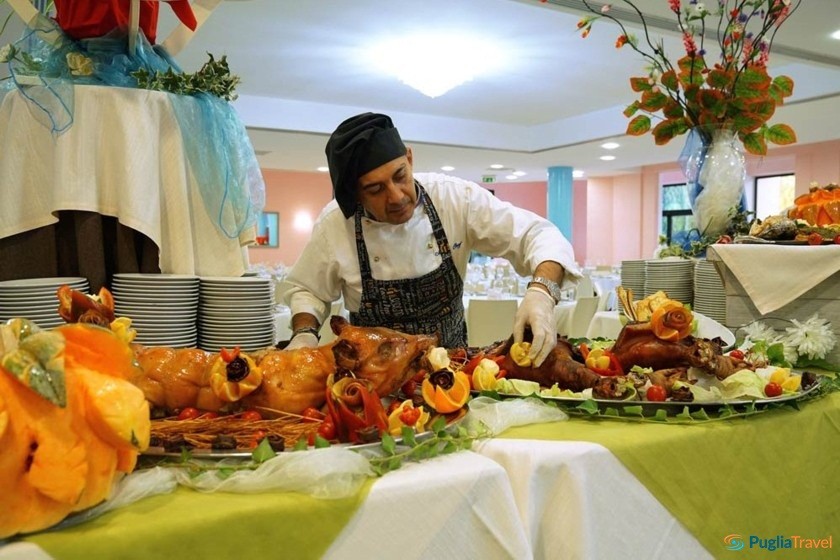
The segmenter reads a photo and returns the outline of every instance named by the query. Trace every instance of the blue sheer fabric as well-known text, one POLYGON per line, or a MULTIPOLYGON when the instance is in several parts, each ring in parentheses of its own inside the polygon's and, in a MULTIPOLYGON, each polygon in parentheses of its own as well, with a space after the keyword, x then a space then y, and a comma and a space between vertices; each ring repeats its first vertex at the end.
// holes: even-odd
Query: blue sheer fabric
MULTIPOLYGON (((53 21, 40 15, 36 21, 13 46, 20 54, 8 63, 11 77, 0 88, 0 101, 11 89, 17 89, 31 104, 35 118, 55 135, 65 132, 73 125, 74 85, 79 84, 137 88, 137 80, 130 74, 142 68, 152 72, 183 72, 163 48, 150 45, 143 33, 139 33, 135 54, 128 53, 126 32, 116 31, 106 36, 75 41, 65 35, 53 21)), ((230 103, 209 94, 190 96, 167 94, 180 128, 185 152, 208 214, 225 236, 235 238, 254 224, 265 203, 265 187, 252 145, 243 124, 230 103)))

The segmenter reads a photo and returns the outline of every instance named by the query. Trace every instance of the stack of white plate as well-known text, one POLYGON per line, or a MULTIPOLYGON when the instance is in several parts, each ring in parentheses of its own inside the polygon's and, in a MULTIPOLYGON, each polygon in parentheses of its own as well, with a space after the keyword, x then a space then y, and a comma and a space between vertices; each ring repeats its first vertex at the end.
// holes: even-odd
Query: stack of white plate
POLYGON ((201 277, 200 282, 199 329, 199 347, 208 351, 216 352, 223 348, 230 349, 238 345, 243 351, 253 351, 274 345, 274 319, 273 310, 274 304, 273 283, 270 278, 252 277, 201 277))
POLYGON ((723 283, 717 271, 713 262, 705 260, 699 260, 695 266, 694 277, 694 300, 693 309, 698 312, 709 317, 722 324, 726 324, 726 298, 723 283))
POLYGON ((674 258, 647 260, 645 266, 646 276, 644 293, 646 297, 658 291, 664 291, 670 299, 677 300, 690 305, 693 301, 693 280, 695 263, 691 260, 674 258))
POLYGON ((124 316, 132 319, 132 327, 138 332, 134 342, 150 346, 165 346, 175 348, 197 347, 197 327, 196 323, 199 294, 199 280, 197 276, 187 275, 162 274, 118 273, 113 275, 112 292, 115 302, 115 313, 117 317, 124 316))
POLYGON ((88 294, 89 284, 87 279, 83 277, 51 277, 49 278, 34 278, 14 280, 0 282, 0 322, 4 322, 12 318, 19 317, 30 319, 42 328, 46 329, 56 327, 66 323, 58 314, 59 301, 56 292, 60 286, 67 285, 72 289, 88 294))

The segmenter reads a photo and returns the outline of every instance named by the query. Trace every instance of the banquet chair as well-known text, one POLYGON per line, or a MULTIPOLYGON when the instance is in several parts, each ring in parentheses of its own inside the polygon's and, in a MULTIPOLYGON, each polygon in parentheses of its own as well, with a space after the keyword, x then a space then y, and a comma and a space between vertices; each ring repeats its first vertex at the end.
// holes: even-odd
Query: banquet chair
POLYGON ((577 284, 576 289, 576 299, 580 299, 582 297, 592 297, 595 293, 595 288, 592 280, 589 275, 584 275, 577 284))
POLYGON ((580 338, 585 337, 590 323, 596 312, 600 301, 599 296, 587 296, 583 297, 578 297, 571 319, 571 325, 567 336, 570 338, 580 338))
POLYGON ((334 315, 342 315, 343 299, 332 303, 330 314, 321 326, 319 333, 321 338, 318 345, 322 346, 330 343, 337 338, 333 332, 330 325, 330 318, 334 315))
POLYGON ((506 339, 511 335, 515 316, 519 304, 516 299, 488 300, 474 299, 469 302, 467 310, 468 346, 487 346, 497 341, 506 339))

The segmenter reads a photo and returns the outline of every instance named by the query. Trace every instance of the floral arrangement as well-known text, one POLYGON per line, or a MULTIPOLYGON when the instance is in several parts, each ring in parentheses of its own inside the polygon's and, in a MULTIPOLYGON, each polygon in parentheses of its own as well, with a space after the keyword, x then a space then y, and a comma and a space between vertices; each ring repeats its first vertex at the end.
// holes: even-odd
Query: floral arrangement
POLYGON ((628 46, 643 56, 648 63, 646 76, 631 77, 630 86, 640 97, 625 109, 624 114, 630 119, 626 134, 638 136, 651 131, 657 145, 664 145, 675 137, 695 128, 709 141, 713 128, 723 127, 733 130, 748 152, 759 155, 766 154, 768 142, 784 145, 796 142, 795 131, 786 124, 767 124, 777 109, 793 91, 794 81, 786 76, 769 77, 767 65, 774 37, 781 25, 800 6, 800 0, 667 0, 670 9, 676 16, 676 26, 682 37, 685 52, 675 62, 666 54, 663 40, 653 41, 643 13, 629 0, 621 0, 640 17, 643 30, 643 41, 633 35, 612 12, 609 4, 597 8, 587 0, 581 1, 592 14, 583 18, 576 24, 584 38, 588 36, 595 21, 605 18, 617 24, 621 31, 615 43, 616 48, 628 46), (707 63, 707 49, 712 43, 720 49, 720 57, 707 63), (662 118, 652 127, 651 116, 662 118))
POLYGON ((784 332, 778 332, 764 322, 757 321, 740 328, 746 336, 740 346, 741 350, 751 355, 751 362, 761 361, 765 363, 785 367, 794 367, 798 368, 815 367, 830 371, 840 371, 840 366, 828 363, 825 359, 828 354, 837 344, 837 338, 829 321, 816 314, 804 321, 793 319, 787 320, 792 326, 785 328, 784 332))

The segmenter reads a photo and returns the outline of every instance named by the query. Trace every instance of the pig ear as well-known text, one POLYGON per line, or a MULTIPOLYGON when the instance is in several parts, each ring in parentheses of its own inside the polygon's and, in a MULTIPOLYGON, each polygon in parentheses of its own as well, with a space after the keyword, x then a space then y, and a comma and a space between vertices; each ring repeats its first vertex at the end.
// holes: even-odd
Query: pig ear
POLYGON ((342 330, 349 325, 348 321, 343 317, 339 315, 333 315, 330 319, 330 325, 331 329, 336 336, 340 335, 342 330))

